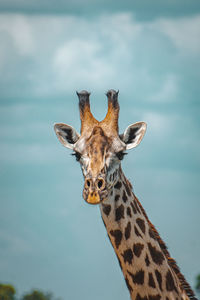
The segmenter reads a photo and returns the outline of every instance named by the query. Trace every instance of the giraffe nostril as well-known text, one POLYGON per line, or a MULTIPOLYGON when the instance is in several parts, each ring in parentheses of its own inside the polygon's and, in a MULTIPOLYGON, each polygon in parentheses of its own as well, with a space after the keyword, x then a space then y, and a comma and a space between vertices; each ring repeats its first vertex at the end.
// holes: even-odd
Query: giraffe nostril
POLYGON ((103 181, 104 180, 100 179, 98 181, 98 188, 101 189, 103 185, 103 181))
POLYGON ((90 180, 86 180, 86 183, 89 188, 90 186, 90 180))

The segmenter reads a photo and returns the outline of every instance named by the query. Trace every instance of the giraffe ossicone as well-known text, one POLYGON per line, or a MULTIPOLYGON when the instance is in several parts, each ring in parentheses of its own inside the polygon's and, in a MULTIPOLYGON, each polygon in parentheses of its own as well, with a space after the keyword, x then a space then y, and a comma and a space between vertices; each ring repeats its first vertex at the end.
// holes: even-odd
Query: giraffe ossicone
POLYGON ((121 162, 127 151, 139 145, 144 136, 147 126, 145 122, 139 122, 129 125, 123 134, 119 134, 118 123, 119 112, 118 93, 114 90, 109 90, 106 95, 108 99, 108 109, 105 118, 101 121, 96 120, 92 114, 90 108, 90 93, 86 91, 76 92, 79 99, 79 105, 81 124, 81 131, 79 135, 72 126, 62 123, 58 123, 54 125, 55 132, 60 142, 66 147, 73 150, 73 154, 81 166, 84 178, 83 199, 90 204, 99 204, 103 221, 107 230, 107 232, 116 254, 126 282, 132 300, 183 300, 196 299, 192 290, 179 269, 174 259, 171 258, 166 246, 160 237, 157 231, 148 218, 146 212, 133 192, 132 187, 122 171, 121 162))

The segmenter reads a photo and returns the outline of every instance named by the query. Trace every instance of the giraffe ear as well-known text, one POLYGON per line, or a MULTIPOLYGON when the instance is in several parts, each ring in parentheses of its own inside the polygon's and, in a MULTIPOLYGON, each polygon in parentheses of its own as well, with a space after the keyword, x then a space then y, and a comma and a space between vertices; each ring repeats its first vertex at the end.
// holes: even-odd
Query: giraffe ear
POLYGON ((74 147, 74 145, 78 140, 80 136, 72 126, 62 123, 58 123, 54 125, 54 129, 57 136, 62 145, 70 149, 73 149, 74 147))
POLYGON ((146 131, 147 125, 145 122, 138 122, 133 124, 132 124, 128 126, 122 135, 120 135, 121 140, 126 144, 126 149, 128 150, 133 148, 137 146, 141 141, 146 131))

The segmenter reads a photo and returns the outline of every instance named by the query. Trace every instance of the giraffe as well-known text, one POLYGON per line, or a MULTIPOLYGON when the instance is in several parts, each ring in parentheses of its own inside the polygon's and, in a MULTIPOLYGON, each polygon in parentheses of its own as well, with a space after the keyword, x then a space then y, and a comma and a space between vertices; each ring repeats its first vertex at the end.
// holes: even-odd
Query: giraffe
POLYGON ((119 134, 118 123, 119 112, 118 93, 114 90, 110 90, 106 93, 108 100, 108 111, 103 121, 97 121, 92 114, 90 108, 89 94, 86 90, 78 93, 81 124, 81 131, 79 135, 72 126, 62 123, 58 123, 54 125, 55 132, 60 142, 66 147, 73 150, 73 154, 81 166, 84 179, 83 197, 86 202, 93 205, 99 204, 103 222, 106 228, 108 236, 118 259, 128 289, 132 300, 197 300, 191 288, 180 271, 175 261, 170 255, 166 246, 155 227, 150 221, 143 207, 133 192, 131 184, 125 176, 121 167, 121 162, 126 153, 125 151, 136 147, 141 141, 144 136, 147 126, 145 122, 138 122, 127 127, 123 134, 119 134))

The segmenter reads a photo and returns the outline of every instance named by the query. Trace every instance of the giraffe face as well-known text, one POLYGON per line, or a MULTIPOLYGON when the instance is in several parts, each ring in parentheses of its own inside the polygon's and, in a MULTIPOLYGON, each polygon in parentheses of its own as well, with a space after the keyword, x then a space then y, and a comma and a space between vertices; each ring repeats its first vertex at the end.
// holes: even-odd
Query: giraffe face
POLYGON ((84 200, 91 204, 97 204, 106 199, 108 195, 109 191, 116 182, 118 178, 118 172, 121 160, 123 158, 124 150, 126 149, 126 145, 121 141, 119 137, 110 137, 106 135, 104 131, 100 126, 96 126, 92 131, 89 137, 81 137, 79 141, 75 144, 74 149, 74 153, 78 161, 80 162, 85 182, 84 184, 83 195, 84 200))
POLYGON ((130 125, 123 134, 119 135, 118 132, 118 118, 119 106, 117 100, 118 93, 112 90, 107 93, 109 98, 107 115, 103 121, 99 122, 91 115, 89 104, 89 94, 84 91, 80 94, 78 94, 80 102, 79 103, 81 119, 81 134, 79 135, 73 127, 63 123, 55 124, 54 128, 57 136, 61 143, 66 147, 72 149, 77 161, 80 163, 84 178, 83 199, 90 204, 98 204, 107 199, 109 192, 118 180, 121 161, 126 153, 123 151, 136 147, 142 139, 146 130, 146 123, 140 122, 130 125))

